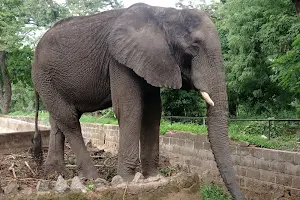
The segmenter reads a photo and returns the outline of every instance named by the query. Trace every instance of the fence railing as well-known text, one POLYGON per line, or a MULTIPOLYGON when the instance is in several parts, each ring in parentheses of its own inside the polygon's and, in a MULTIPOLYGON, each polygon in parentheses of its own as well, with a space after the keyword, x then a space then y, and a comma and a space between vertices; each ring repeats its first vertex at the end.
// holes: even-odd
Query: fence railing
MULTIPOLYGON (((248 122, 254 121, 263 122, 267 122, 268 124, 268 137, 269 141, 271 137, 271 128, 272 122, 289 122, 287 123, 294 122, 298 122, 300 125, 300 119, 243 119, 229 118, 228 121, 231 122, 248 122)), ((172 125, 173 122, 198 122, 202 124, 202 125, 206 125, 206 121, 207 117, 194 117, 176 116, 162 116, 163 119, 166 119, 170 121, 172 125)))

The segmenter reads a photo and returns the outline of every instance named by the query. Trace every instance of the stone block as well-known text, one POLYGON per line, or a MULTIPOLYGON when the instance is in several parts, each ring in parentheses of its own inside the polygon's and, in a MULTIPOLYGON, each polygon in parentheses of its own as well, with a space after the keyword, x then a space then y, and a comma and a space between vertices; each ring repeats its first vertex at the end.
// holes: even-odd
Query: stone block
POLYGON ((294 159, 294 153, 290 152, 282 151, 278 151, 278 161, 289 162, 289 163, 293 163, 294 159))
POLYGON ((244 155, 243 157, 239 157, 241 158, 240 161, 240 166, 253 167, 254 165, 254 158, 251 156, 247 156, 245 157, 244 155))
POLYGON ((261 159, 259 158, 263 158, 263 149, 257 148, 251 148, 251 152, 253 157, 261 159))
POLYGON ((204 142, 203 145, 204 149, 207 150, 212 151, 210 145, 210 143, 206 142, 204 142))
POLYGON ((294 162, 296 165, 300 165, 300 153, 295 153, 294 156, 294 162))
POLYGON ((246 173, 246 175, 247 177, 259 180, 260 178, 260 171, 258 169, 252 168, 247 168, 246 173))
POLYGON ((300 174, 300 167, 299 165, 295 165, 291 163, 285 163, 285 169, 286 169, 285 173, 291 175, 295 175, 299 176, 300 174))
POLYGON ((194 144, 194 149, 200 150, 204 149, 204 145, 202 141, 201 142, 197 141, 195 141, 194 144))
POLYGON ((259 168, 257 169, 269 170, 270 166, 270 162, 263 159, 264 158, 257 159, 259 158, 255 158, 254 161, 254 167, 259 168))
POLYGON ((270 170, 276 172, 285 173, 286 171, 286 166, 284 162, 283 162, 274 161, 270 162, 270 170))
POLYGON ((292 176, 288 175, 281 174, 277 174, 276 177, 276 183, 284 186, 291 186, 292 184, 292 176))
POLYGON ((260 170, 260 176, 261 174, 260 180, 267 182, 274 183, 276 182, 276 178, 274 177, 276 177, 276 173, 271 171, 264 170, 260 170))
POLYGON ((184 147, 192 149, 194 148, 194 141, 187 139, 186 138, 184 145, 184 147))
POLYGON ((237 153, 237 146, 235 145, 231 145, 229 146, 230 148, 231 155, 236 155, 237 153))
POLYGON ((241 163, 241 157, 238 155, 233 155, 231 156, 233 164, 234 165, 240 165, 241 163))
POLYGON ((170 145, 170 137, 163 137, 163 144, 168 145, 170 145))
POLYGON ((292 187, 295 188, 300 189, 300 177, 298 176, 293 176, 292 179, 292 187))
POLYGON ((250 152, 251 148, 247 147, 245 147, 237 146, 237 155, 242 156, 248 156, 252 154, 250 152))

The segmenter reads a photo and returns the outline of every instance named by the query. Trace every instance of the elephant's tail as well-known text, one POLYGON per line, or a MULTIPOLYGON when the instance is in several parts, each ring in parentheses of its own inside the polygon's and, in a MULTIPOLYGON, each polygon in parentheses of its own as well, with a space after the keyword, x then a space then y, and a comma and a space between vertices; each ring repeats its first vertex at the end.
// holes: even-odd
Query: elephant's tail
POLYGON ((39 95, 37 91, 35 89, 35 136, 39 133, 38 128, 38 119, 39 105, 39 95))
POLYGON ((38 165, 41 165, 43 160, 42 143, 42 139, 41 134, 38 127, 38 121, 39 103, 39 95, 37 91, 35 91, 35 132, 34 137, 32 140, 32 147, 31 149, 32 155, 34 159, 38 165))

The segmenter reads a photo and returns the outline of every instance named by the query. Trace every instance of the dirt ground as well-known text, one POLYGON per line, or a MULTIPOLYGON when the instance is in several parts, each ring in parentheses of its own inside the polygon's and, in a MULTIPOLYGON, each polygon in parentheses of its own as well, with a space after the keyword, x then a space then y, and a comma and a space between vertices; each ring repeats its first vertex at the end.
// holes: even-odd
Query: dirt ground
MULTIPOLYGON (((32 189, 32 191, 35 191, 38 181, 41 180, 40 172, 36 164, 32 159, 27 149, 17 149, 13 150, 0 150, 0 196, 3 192, 3 188, 13 181, 17 182, 19 186, 19 191, 21 192, 24 190, 32 189)), ((103 150, 100 150, 96 148, 88 147, 90 154, 93 159, 95 164, 97 167, 100 177, 108 181, 110 181, 116 175, 117 169, 117 156, 103 150)), ((72 152, 68 145, 66 145, 65 150, 65 160, 67 168, 67 173, 64 178, 67 179, 71 179, 75 176, 77 176, 76 163, 75 156, 72 152)), ((174 169, 176 168, 170 166, 169 160, 165 157, 161 156, 160 159, 160 166, 159 168, 163 175, 168 176, 174 175, 179 169, 174 169)), ((52 180, 54 184, 58 176, 54 176, 49 180, 52 180)), ((47 150, 45 147, 44 152, 44 161, 47 155, 47 150)), ((139 171, 139 168, 136 170, 139 171)))

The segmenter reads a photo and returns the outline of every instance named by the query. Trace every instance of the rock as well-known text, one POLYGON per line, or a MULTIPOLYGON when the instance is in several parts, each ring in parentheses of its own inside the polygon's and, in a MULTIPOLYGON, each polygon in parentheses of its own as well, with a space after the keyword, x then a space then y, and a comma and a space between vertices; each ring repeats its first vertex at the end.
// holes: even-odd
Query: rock
POLYGON ((50 190, 50 181, 46 180, 41 180, 37 183, 36 190, 38 192, 46 192, 50 190))
POLYGON ((22 191, 22 194, 29 195, 33 193, 33 189, 31 187, 27 187, 23 189, 22 189, 21 193, 22 191))
POLYGON ((56 192, 64 192, 70 189, 67 183, 67 180, 66 180, 60 175, 57 180, 55 185, 54 190, 56 192))
POLYGON ((248 147, 249 146, 249 142, 246 142, 242 141, 242 143, 241 141, 239 145, 242 147, 248 147))
POLYGON ((135 175, 134 179, 131 181, 134 183, 138 183, 143 182, 144 178, 144 176, 139 172, 138 171, 135 175))
POLYGON ((4 188, 4 194, 10 194, 14 193, 18 191, 19 185, 18 186, 17 182, 13 181, 11 182, 6 186, 4 188))
POLYGON ((159 174, 157 176, 153 176, 149 177, 148 178, 143 181, 145 182, 155 182, 162 181, 166 180, 166 178, 159 174))
POLYGON ((86 193, 88 190, 81 182, 79 177, 77 176, 75 176, 72 180, 71 186, 70 189, 73 190, 79 190, 84 193, 86 193))
POLYGON ((117 175, 113 177, 111 183, 113 185, 118 185, 124 183, 124 182, 123 178, 119 175, 117 175))
POLYGON ((98 178, 94 181, 95 183, 96 188, 99 188, 107 186, 109 184, 106 180, 101 178, 98 178))

